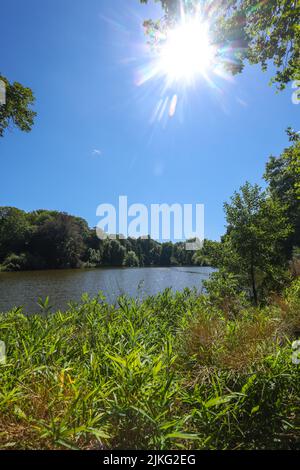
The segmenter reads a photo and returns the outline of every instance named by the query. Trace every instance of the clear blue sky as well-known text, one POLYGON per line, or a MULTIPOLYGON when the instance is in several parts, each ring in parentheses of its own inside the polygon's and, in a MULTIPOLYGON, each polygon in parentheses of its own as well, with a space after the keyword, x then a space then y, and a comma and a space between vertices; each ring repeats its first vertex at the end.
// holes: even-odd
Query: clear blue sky
POLYGON ((37 118, 33 131, 28 134, 17 131, 9 132, 0 141, 0 166, 1 170, 0 205, 16 206, 28 211, 41 208, 62 210, 85 218, 92 227, 98 222, 95 213, 98 203, 116 203, 119 195, 128 195, 129 203, 205 203, 205 236, 216 240, 224 231, 223 203, 247 180, 261 184, 265 165, 270 154, 278 155, 288 143, 284 130, 290 125, 298 130, 300 106, 292 105, 290 88, 279 94, 268 83, 271 75, 262 73, 258 67, 247 67, 244 73, 231 82, 218 78, 216 82, 220 90, 213 89, 204 79, 200 79, 196 86, 178 94, 178 111, 173 118, 151 121, 151 116, 161 97, 161 83, 156 80, 137 87, 138 70, 147 60, 142 20, 158 12, 158 6, 140 6, 137 0, 12 0, 1 3, 1 36, 0 73, 12 81, 17 80, 35 91, 37 118))

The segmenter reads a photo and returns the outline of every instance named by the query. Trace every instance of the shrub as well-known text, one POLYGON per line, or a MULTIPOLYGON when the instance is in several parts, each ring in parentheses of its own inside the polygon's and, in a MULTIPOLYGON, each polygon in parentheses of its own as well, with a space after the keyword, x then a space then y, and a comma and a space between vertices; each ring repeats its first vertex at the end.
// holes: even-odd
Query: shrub
POLYGON ((139 260, 137 256, 134 251, 129 251, 125 256, 123 263, 124 266, 129 267, 138 267, 139 265, 139 260))
POLYGON ((206 297, 189 290, 174 293, 169 289, 156 296, 149 297, 141 302, 122 296, 116 306, 108 305, 102 295, 92 300, 86 294, 80 303, 70 303, 67 312, 48 313, 48 300, 40 304, 44 314, 23 315, 20 307, 0 316, 0 340, 6 343, 7 362, 0 365, 0 448, 29 449, 70 448, 75 449, 229 449, 300 448, 299 422, 300 366, 292 363, 290 342, 286 335, 286 325, 299 314, 299 280, 289 288, 283 301, 265 308, 244 307, 234 319, 227 316, 206 297))
POLYGON ((239 277, 223 269, 213 273, 212 274, 209 280, 204 282, 204 287, 208 294, 208 298, 211 304, 223 311, 228 318, 233 318, 244 308, 248 305, 246 293, 240 286, 239 277))
POLYGON ((28 269, 28 259, 27 255, 23 253, 23 254, 18 255, 13 253, 13 254, 8 255, 5 259, 3 263, 4 270, 9 271, 17 271, 24 270, 28 269))

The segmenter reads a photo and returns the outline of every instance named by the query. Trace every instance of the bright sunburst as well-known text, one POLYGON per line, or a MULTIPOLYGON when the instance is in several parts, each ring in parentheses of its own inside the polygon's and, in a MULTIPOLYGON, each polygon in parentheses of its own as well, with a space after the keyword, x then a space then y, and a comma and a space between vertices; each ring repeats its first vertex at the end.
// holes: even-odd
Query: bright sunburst
POLYGON ((205 14, 199 10, 192 17, 182 13, 181 18, 175 26, 157 27, 151 22, 146 25, 146 33, 149 39, 151 59, 139 70, 135 83, 139 86, 152 80, 160 84, 161 89, 160 94, 161 96, 153 112, 150 122, 160 121, 167 115, 174 116, 178 107, 182 109, 183 97, 187 96, 185 92, 192 85, 196 85, 197 80, 202 77, 209 86, 218 91, 220 90, 213 80, 214 74, 226 79, 225 72, 220 67, 220 47, 212 41, 211 31, 212 19, 211 15, 205 14))
POLYGON ((215 55, 215 51, 209 40, 208 25, 199 21, 194 19, 182 23, 175 28, 168 31, 166 38, 160 49, 158 67, 160 72, 166 76, 168 83, 183 81, 187 83, 192 81, 201 75, 205 75, 212 63, 215 55))

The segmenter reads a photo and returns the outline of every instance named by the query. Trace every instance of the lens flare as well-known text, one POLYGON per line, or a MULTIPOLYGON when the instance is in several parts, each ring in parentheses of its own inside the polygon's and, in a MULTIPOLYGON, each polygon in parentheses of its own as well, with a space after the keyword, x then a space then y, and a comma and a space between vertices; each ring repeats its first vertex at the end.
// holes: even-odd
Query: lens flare
POLYGON ((157 22, 149 21, 144 23, 147 38, 148 54, 147 59, 137 72, 136 81, 138 87, 151 82, 150 94, 154 90, 159 90, 159 98, 150 122, 165 122, 165 115, 172 119, 177 113, 181 122, 184 117, 184 109, 189 98, 197 89, 206 90, 213 90, 223 108, 225 90, 225 82, 234 84, 234 79, 227 66, 235 63, 242 48, 238 37, 231 41, 217 39, 215 32, 216 19, 220 14, 219 7, 222 8, 218 0, 214 1, 214 8, 211 1, 207 2, 203 0, 203 4, 198 3, 198 7, 187 13, 186 9, 182 7, 180 17, 172 25, 163 19, 157 22))
POLYGON ((165 75, 168 83, 180 82, 181 81, 188 83, 194 81, 198 76, 205 75, 212 64, 215 56, 215 52, 214 47, 210 44, 209 35, 209 30, 208 25, 197 20, 190 20, 181 24, 167 33, 166 38, 160 49, 159 55, 158 68, 161 74, 165 75))

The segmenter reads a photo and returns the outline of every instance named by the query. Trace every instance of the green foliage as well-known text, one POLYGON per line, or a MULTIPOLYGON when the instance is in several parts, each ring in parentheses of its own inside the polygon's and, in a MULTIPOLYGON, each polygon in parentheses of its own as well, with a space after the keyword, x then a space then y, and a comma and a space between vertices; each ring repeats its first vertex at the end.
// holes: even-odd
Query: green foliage
POLYGON ((171 261, 173 249, 172 243, 171 242, 167 242, 162 244, 162 248, 161 252, 160 261, 161 265, 165 266, 169 266, 171 265, 171 261))
POLYGON ((47 314, 50 299, 39 300, 39 307, 44 314, 23 315, 20 308, 0 315, 0 339, 6 343, 7 362, 0 366, 0 448, 27 449, 43 448, 96 449, 292 449, 300 449, 299 418, 300 368, 291 361, 291 346, 284 334, 299 315, 300 290, 298 281, 293 284, 279 304, 262 310, 243 306, 234 319, 226 319, 218 307, 188 290, 174 294, 169 290, 140 302, 124 297, 120 298, 117 306, 108 305, 100 294, 95 300, 84 295, 80 304, 71 303, 66 312, 47 314))
MULTIPOLYGON (((281 242, 287 238, 291 230, 285 215, 284 207, 275 199, 268 198, 257 185, 252 186, 247 182, 231 199, 231 204, 224 204, 227 223, 227 240, 234 255, 229 258, 228 263, 232 271, 244 276, 244 286, 251 289, 255 304, 265 296, 264 289, 268 291, 282 287, 280 283, 284 269, 284 257, 281 247, 281 242)), ((224 264, 227 264, 226 258, 224 264)))
POLYGON ((30 225, 26 217, 26 213, 18 209, 11 207, 0 207, 0 264, 10 253, 20 253, 24 248, 30 234, 30 225))
POLYGON ((299 135, 288 128, 288 134, 292 143, 278 158, 271 157, 267 164, 265 178, 270 185, 264 193, 257 185, 252 186, 248 183, 241 187, 239 192, 235 192, 230 203, 224 205, 227 224, 226 233, 219 244, 215 242, 205 242, 202 250, 194 255, 193 262, 200 264, 207 260, 214 266, 220 268, 220 272, 214 275, 207 285, 208 290, 214 301, 228 313, 235 311, 235 304, 239 305, 241 292, 252 298, 255 304, 266 301, 270 295, 281 291, 289 280, 289 275, 298 276, 300 271, 300 266, 297 254, 300 241, 300 199, 298 193, 300 168, 299 163, 299 135), (288 273, 288 263, 290 268, 288 273))
POLYGON ((5 258, 3 264, 3 270, 8 271, 17 271, 26 270, 28 266, 28 258, 26 254, 22 253, 18 255, 14 253, 12 253, 5 258))
MULTIPOLYGON (((178 0, 159 0, 165 12, 165 18, 160 22, 156 23, 150 20, 145 24, 159 29, 167 27, 177 22, 181 15, 181 8, 184 8, 185 12, 193 14, 200 3, 201 3, 204 19, 209 18, 212 40, 218 46, 220 61, 234 74, 242 71, 247 60, 252 64, 260 64, 265 71, 272 60, 277 71, 273 81, 277 83, 279 88, 283 89, 289 81, 300 79, 300 0, 255 1, 251 0, 228 0, 220 2, 201 2, 193 0, 182 2, 178 0)), ((147 3, 147 0, 141 0, 142 3, 147 3)))
POLYGON ((293 246, 300 246, 300 158, 300 146, 299 135, 288 130, 288 132, 292 145, 284 150, 278 158, 271 156, 266 166, 266 171, 264 177, 269 184, 269 188, 271 196, 279 201, 285 209, 286 216, 292 226, 292 230, 290 235, 284 243, 286 254, 290 258, 293 246))
POLYGON ((103 259, 104 263, 109 264, 116 266, 122 266, 125 256, 126 251, 125 247, 120 244, 119 240, 105 240, 104 244, 103 255, 103 259))
POLYGON ((138 267, 139 265, 139 260, 137 256, 134 251, 129 251, 125 256, 123 263, 124 266, 131 267, 138 267))
POLYGON ((39 298, 37 303, 39 306, 41 310, 41 312, 46 314, 51 312, 52 306, 50 305, 50 301, 49 296, 47 296, 44 301, 42 298, 39 298))
POLYGON ((55 268, 70 267, 75 268, 81 265, 81 258, 84 251, 84 243, 82 231, 77 219, 61 212, 54 216, 50 216, 40 225, 35 228, 34 232, 29 244, 31 251, 44 259, 46 267, 55 268))
POLYGON ((95 229, 90 229, 84 219, 56 211, 39 210, 28 213, 12 207, 0 207, 0 265, 2 270, 47 269, 52 269, 86 267, 88 268, 104 266, 154 266, 189 265, 196 264, 192 258, 193 253, 186 250, 184 242, 174 243, 169 242, 162 244, 148 237, 136 239, 131 238, 123 239, 115 235, 113 239, 100 240, 97 236, 95 229))
POLYGON ((96 250, 92 248, 89 248, 88 251, 88 262, 87 260, 86 266, 91 267, 96 267, 101 265, 101 258, 102 260, 101 252, 100 250, 96 250))
POLYGON ((218 271, 211 274, 209 281, 204 281, 203 285, 207 292, 209 302, 224 312, 228 318, 233 317, 242 310, 243 307, 249 306, 244 286, 237 275, 222 269, 218 271))
POLYGON ((208 266, 217 267, 222 265, 222 260, 223 254, 222 256, 223 247, 220 242, 213 241, 205 239, 203 243, 202 249, 193 254, 192 260, 193 264, 200 266, 208 266))
POLYGON ((246 59, 252 64, 261 64, 263 71, 267 69, 269 61, 272 61, 277 71, 273 81, 277 83, 280 89, 284 89, 287 83, 300 78, 300 4, 299 0, 291 1, 282 0, 262 2, 253 2, 253 0, 231 0, 226 2, 225 10, 226 16, 220 23, 220 29, 221 33, 224 38, 233 33, 237 36, 244 36, 246 39, 245 49, 242 51, 238 71, 242 70, 246 59))
POLYGON ((29 132, 33 125, 36 114, 31 108, 35 100, 32 89, 23 87, 20 83, 16 82, 12 84, 4 77, 0 75, 0 80, 4 82, 6 90, 6 103, 0 106, 0 137, 3 137, 5 130, 13 126, 17 127, 22 131, 29 132))

